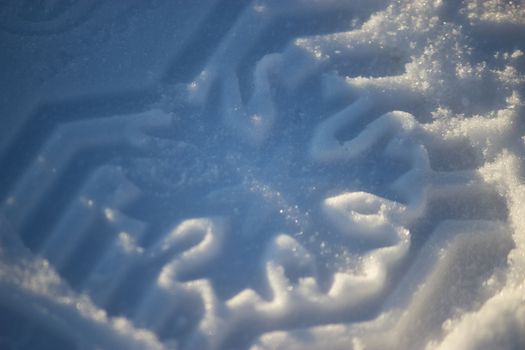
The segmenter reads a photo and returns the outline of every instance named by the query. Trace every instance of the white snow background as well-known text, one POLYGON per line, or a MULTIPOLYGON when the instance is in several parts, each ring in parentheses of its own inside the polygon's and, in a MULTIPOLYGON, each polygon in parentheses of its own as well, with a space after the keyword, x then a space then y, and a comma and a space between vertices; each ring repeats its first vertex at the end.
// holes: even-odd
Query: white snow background
POLYGON ((525 349, 525 3, 521 0, 126 0, 0 0, 0 349, 286 349, 525 349))

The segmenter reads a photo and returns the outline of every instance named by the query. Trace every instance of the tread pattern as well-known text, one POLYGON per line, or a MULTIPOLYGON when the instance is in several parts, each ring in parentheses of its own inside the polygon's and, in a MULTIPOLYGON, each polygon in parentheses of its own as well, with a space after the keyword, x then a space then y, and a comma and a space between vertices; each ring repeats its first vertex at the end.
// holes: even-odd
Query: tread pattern
MULTIPOLYGON (((384 1, 252 1, 219 24, 224 36, 215 39, 195 76, 187 77, 177 65, 192 65, 182 48, 155 84, 138 93, 143 99, 116 113, 97 113, 95 108, 75 117, 76 106, 95 105, 100 99, 86 97, 81 104, 46 101, 52 111, 65 110, 50 123, 38 113, 32 114, 3 154, 0 167, 10 169, 0 185, 2 239, 10 242, 0 256, 1 307, 26 320, 38 309, 33 333, 82 348, 213 349, 280 349, 329 347, 333 338, 345 340, 336 346, 382 348, 373 338, 404 305, 411 309, 402 321, 419 314, 427 296, 407 298, 426 282, 446 283, 447 258, 457 259, 473 245, 497 247, 483 271, 494 271, 513 247, 509 202, 482 170, 502 152, 489 146, 505 138, 509 130, 493 128, 516 118, 516 108, 492 98, 470 108, 469 101, 479 100, 482 90, 471 89, 476 74, 463 73, 464 97, 446 93, 459 61, 470 62, 467 51, 453 46, 466 41, 455 23, 437 25, 441 10, 437 4, 415 5, 408 11, 384 1), (57 314, 50 327, 44 324, 46 309, 57 314), (449 35, 435 47, 425 44, 443 33, 449 35), (26 135, 37 135, 38 141, 26 146, 26 135), (31 285, 43 270, 49 279, 31 285), (481 122, 476 112, 495 111, 481 122), (23 307, 23 298, 35 300, 35 307, 23 307), (395 35, 389 33, 401 23, 406 26, 395 35), (438 56, 450 49, 449 62, 438 56), (443 86, 428 86, 429 82, 442 82, 443 86), (25 155, 13 159, 13 150, 25 155)), ((65 35, 98 13, 99 2, 61 0, 39 3, 35 17, 28 17, 27 1, 0 3, 0 30, 19 36, 65 35)), ((392 332, 408 335, 401 348, 416 348, 425 344, 401 325, 392 332)), ((426 321, 436 330, 451 316, 452 308, 426 321)), ((28 347, 0 332, 0 344, 17 350, 28 347)), ((199 40, 199 29, 186 31, 188 45, 199 40)), ((221 5, 220 1, 207 3, 208 19, 221 5)), ((495 87, 500 81, 481 78, 481 82, 495 87)))

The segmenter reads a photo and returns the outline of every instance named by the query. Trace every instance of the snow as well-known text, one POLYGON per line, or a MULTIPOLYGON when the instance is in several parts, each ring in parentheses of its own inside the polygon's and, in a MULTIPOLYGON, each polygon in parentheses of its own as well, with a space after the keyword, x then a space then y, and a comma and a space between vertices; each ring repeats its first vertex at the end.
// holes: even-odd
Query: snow
POLYGON ((57 0, 34 2, 27 0, 0 3, 0 112, 2 119, 0 134, 0 349, 91 349, 520 349, 525 347, 525 187, 524 183, 525 5, 522 0, 421 0, 389 1, 299 0, 114 2, 57 0))

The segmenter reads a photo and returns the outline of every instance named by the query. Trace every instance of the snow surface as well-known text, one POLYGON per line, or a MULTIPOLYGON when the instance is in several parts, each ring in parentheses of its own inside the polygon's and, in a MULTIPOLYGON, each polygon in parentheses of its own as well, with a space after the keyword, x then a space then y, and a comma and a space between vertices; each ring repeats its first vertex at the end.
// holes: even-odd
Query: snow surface
POLYGON ((0 0, 0 349, 6 349, 448 349, 525 349, 525 3, 521 0, 194 0, 190 1, 0 0))

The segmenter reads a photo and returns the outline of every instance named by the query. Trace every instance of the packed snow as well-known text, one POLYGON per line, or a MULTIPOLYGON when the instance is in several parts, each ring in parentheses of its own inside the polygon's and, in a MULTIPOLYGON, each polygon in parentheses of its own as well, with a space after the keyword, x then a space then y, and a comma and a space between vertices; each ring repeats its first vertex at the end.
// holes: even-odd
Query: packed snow
POLYGON ((0 0, 0 195, 0 349, 167 349, 210 350, 243 349, 416 349, 525 349, 525 2, 501 0, 198 0, 192 1, 0 0))

